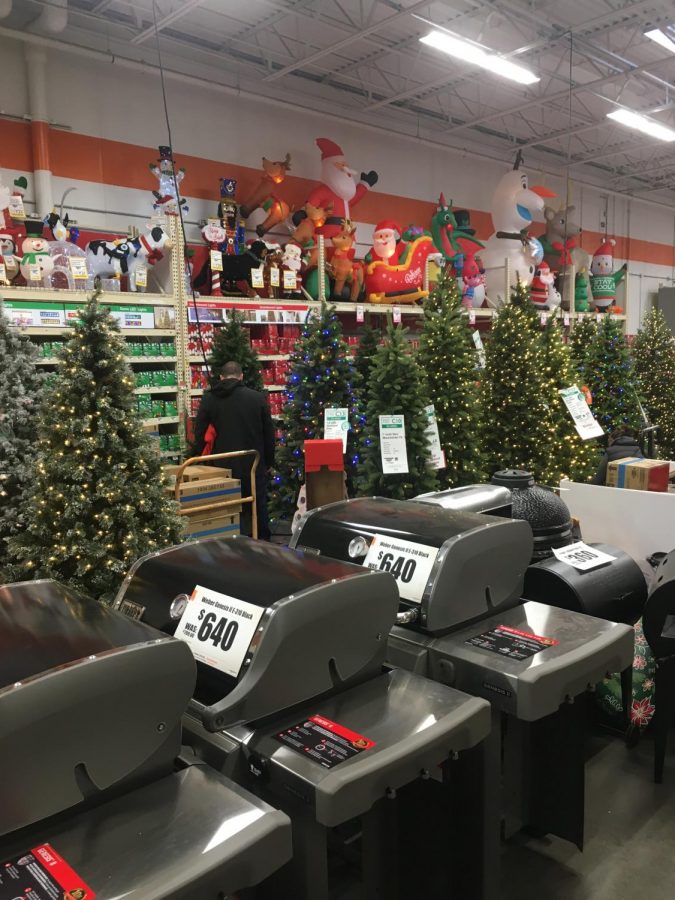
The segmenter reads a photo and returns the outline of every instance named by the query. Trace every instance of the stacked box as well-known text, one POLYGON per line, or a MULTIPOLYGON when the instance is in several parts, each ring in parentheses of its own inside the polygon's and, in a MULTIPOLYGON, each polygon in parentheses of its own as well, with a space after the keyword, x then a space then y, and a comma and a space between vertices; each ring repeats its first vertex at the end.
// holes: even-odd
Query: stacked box
POLYGON ((669 476, 669 463, 665 461, 631 457, 609 462, 607 470, 606 485, 636 490, 642 490, 658 492, 664 492, 668 490, 669 476))

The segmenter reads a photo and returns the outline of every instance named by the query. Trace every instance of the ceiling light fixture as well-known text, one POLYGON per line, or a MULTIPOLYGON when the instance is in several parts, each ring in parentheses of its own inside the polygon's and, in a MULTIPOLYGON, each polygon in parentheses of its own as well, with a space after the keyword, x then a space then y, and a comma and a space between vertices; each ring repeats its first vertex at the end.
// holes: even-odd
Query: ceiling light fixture
POLYGON ((648 117, 624 108, 619 108, 607 114, 607 117, 626 126, 639 131, 649 136, 665 141, 675 141, 675 131, 648 117))
POLYGON ((659 29, 652 29, 652 30, 645 32, 644 35, 670 51, 670 52, 675 53, 675 40, 667 33, 663 30, 659 29))
POLYGON ((465 39, 457 37, 443 31, 434 30, 425 36, 419 38, 420 42, 466 62, 477 66, 502 77, 524 84, 533 84, 540 81, 539 77, 525 67, 518 65, 488 49, 465 39))

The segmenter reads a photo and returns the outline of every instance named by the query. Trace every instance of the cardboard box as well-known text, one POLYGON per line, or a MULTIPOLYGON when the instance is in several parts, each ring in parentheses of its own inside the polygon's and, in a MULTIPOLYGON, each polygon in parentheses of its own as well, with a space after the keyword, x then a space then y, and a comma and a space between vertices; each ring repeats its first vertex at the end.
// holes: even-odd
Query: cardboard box
MULTIPOLYGON (((213 504, 226 500, 241 499, 241 487, 239 479, 223 478, 216 479, 207 479, 179 484, 179 502, 182 511, 195 509, 201 506, 213 504)), ((174 488, 166 488, 173 495, 174 488)))
POLYGON ((669 473, 669 463, 665 461, 637 458, 627 458, 610 462, 608 465, 606 485, 636 490, 662 492, 668 491, 669 473))
POLYGON ((240 534, 240 518, 238 514, 225 516, 221 515, 205 519, 194 520, 192 516, 184 517, 187 523, 186 532, 186 539, 191 540, 195 540, 210 537, 216 537, 240 534))
MULTIPOLYGON (((232 473, 231 469, 227 469, 215 466, 194 464, 185 468, 182 479, 183 483, 224 477, 231 478, 232 473)), ((181 467, 177 465, 169 465, 162 468, 170 484, 175 484, 175 479, 177 474, 181 467)))

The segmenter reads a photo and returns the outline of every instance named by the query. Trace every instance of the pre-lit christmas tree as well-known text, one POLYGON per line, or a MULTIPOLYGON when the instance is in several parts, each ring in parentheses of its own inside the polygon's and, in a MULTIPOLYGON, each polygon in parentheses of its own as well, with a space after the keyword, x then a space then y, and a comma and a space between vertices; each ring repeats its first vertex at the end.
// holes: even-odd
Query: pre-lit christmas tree
POLYGON ((426 373, 429 395, 434 406, 441 444, 445 455, 446 468, 438 471, 441 487, 452 487, 481 482, 485 476, 482 449, 482 421, 479 384, 478 357, 455 275, 441 271, 434 289, 424 303, 424 318, 420 339, 419 360, 426 373))
POLYGON ((324 421, 324 410, 332 408, 348 408, 350 429, 348 436, 345 469, 350 477, 359 463, 358 436, 362 421, 357 406, 357 394, 360 378, 348 353, 348 347, 342 336, 342 329, 334 307, 323 304, 320 312, 309 319, 291 356, 289 373, 286 388, 287 401, 284 407, 281 428, 282 435, 276 454, 276 471, 270 488, 270 508, 273 519, 290 519, 294 515, 299 490, 304 480, 303 444, 305 439, 323 439, 324 421))
POLYGON ((382 496, 397 499, 408 499, 437 488, 436 472, 429 465, 429 447, 426 432, 428 421, 424 409, 429 403, 424 374, 411 351, 403 328, 389 324, 386 333, 385 342, 377 348, 367 388, 366 418, 362 436, 362 464, 358 480, 360 494, 382 496), (408 473, 383 474, 380 439, 380 415, 404 415, 408 473))
POLYGON ((577 376, 583 384, 585 384, 586 366, 589 350, 597 335, 598 325, 593 317, 583 317, 575 320, 573 330, 571 331, 568 344, 577 376))
POLYGON ((549 390, 543 368, 543 344, 538 317, 529 297, 529 289, 519 281, 513 290, 510 303, 502 308, 494 320, 490 339, 486 347, 486 367, 483 374, 483 401, 485 421, 484 446, 488 462, 488 475, 506 467, 529 470, 539 481, 548 476, 553 448, 555 431, 549 412, 549 390))
POLYGON ((242 367, 244 378, 244 383, 247 387, 260 391, 264 390, 264 386, 261 371, 261 363, 255 350, 251 347, 249 330, 243 325, 243 315, 236 310, 232 310, 229 321, 216 330, 212 349, 208 362, 213 378, 217 379, 224 365, 230 361, 238 362, 242 367))
POLYGON ((632 350, 638 387, 648 417, 651 423, 657 426, 656 443, 660 458, 673 459, 675 452, 675 344, 672 332, 661 310, 652 308, 646 315, 632 345, 632 350))
POLYGON ((28 339, 11 330, 0 300, 0 583, 12 581, 17 574, 9 562, 7 541, 21 531, 29 504, 28 495, 32 479, 32 467, 37 435, 37 410, 44 385, 44 375, 36 368, 37 349, 28 339))
POLYGON ((563 341, 563 331, 559 319, 551 317, 542 333, 542 366, 547 385, 549 412, 552 430, 552 443, 548 469, 542 476, 542 483, 556 487, 563 477, 576 481, 589 481, 596 472, 600 453, 599 445, 595 439, 584 441, 577 433, 574 422, 558 391, 577 384, 577 376, 569 347, 563 341))
POLYGON ((608 435, 621 428, 639 429, 643 423, 637 389, 637 383, 632 361, 621 325, 611 314, 605 314, 596 335, 588 349, 584 366, 585 383, 590 390, 593 398, 592 410, 596 418, 608 435))
POLYGON ((136 410, 133 375, 125 361, 125 343, 108 308, 99 303, 97 293, 82 312, 72 336, 62 351, 59 371, 46 391, 40 413, 35 475, 29 496, 25 527, 9 544, 14 562, 22 568, 25 578, 54 578, 98 599, 111 600, 132 563, 144 554, 181 541, 182 527, 174 505, 163 490, 160 460, 136 410))

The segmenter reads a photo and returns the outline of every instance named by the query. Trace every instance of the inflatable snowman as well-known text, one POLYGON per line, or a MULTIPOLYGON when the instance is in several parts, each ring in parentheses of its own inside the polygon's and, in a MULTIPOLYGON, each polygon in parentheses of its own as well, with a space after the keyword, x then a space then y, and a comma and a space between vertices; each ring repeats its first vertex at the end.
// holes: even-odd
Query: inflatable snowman
POLYGON ((531 283, 537 266, 543 258, 543 249, 539 241, 529 236, 528 231, 536 214, 544 211, 544 198, 556 197, 555 193, 542 186, 529 187, 527 174, 520 170, 522 155, 519 150, 513 169, 503 176, 494 193, 492 203, 492 216, 495 232, 480 255, 486 271, 486 282, 487 294, 499 305, 499 298, 503 297, 505 288, 504 274, 505 260, 509 261, 512 285, 518 277, 526 286, 531 283))

